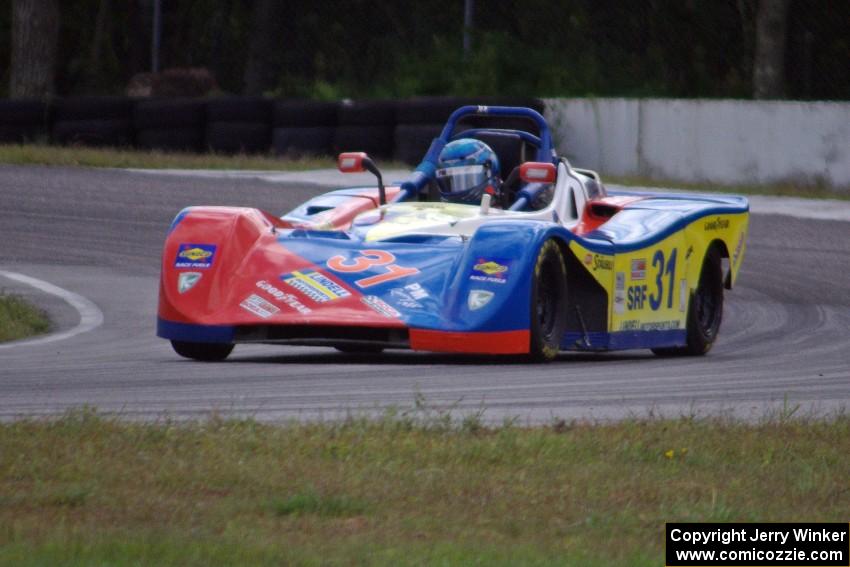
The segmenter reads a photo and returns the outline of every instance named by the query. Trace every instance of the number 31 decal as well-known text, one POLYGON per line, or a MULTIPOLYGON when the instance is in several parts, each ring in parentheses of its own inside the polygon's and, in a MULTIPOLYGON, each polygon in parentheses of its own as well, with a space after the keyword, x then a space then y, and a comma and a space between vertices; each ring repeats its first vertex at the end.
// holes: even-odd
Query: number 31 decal
POLYGON ((649 298, 651 310, 658 310, 661 306, 664 295, 665 295, 663 277, 666 272, 668 277, 667 294, 667 309, 672 308, 674 282, 676 265, 677 249, 674 248, 667 261, 665 270, 665 257, 662 250, 657 250, 653 258, 652 263, 653 267, 658 266, 655 285, 657 294, 651 292, 649 298))
POLYGON ((418 268, 408 267, 402 267, 394 263, 396 258, 392 253, 380 250, 362 250, 359 257, 347 261, 344 256, 338 255, 330 258, 326 264, 329 269, 342 273, 359 273, 376 266, 383 266, 387 273, 375 275, 355 281, 360 288, 366 288, 376 285, 419 273, 418 268))

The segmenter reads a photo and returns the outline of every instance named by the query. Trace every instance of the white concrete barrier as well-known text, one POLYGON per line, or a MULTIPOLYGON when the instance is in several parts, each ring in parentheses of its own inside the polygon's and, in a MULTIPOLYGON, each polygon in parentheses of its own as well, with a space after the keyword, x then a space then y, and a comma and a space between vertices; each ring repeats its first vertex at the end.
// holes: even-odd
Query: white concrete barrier
POLYGON ((597 169, 603 174, 623 176, 633 175, 658 179, 725 184, 791 182, 813 185, 825 185, 841 191, 850 191, 850 103, 722 100, 634 99, 545 99, 547 118, 553 126, 554 141, 562 155, 566 155, 575 166, 597 169))

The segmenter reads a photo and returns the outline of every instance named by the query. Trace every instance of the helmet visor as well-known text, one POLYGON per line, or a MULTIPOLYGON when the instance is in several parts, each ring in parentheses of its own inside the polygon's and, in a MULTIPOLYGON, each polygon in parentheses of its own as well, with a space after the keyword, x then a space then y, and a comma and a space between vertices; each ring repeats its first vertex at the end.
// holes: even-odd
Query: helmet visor
POLYGON ((439 169, 436 172, 436 178, 442 192, 445 193, 459 193, 478 186, 482 186, 487 180, 487 172, 485 166, 481 165, 470 165, 439 169))

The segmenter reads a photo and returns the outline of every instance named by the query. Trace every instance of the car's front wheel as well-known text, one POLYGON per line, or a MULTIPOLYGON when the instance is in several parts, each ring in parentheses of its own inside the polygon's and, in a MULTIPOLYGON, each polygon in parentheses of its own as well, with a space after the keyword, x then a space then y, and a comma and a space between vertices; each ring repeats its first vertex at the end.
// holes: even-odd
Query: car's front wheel
POLYGON ((531 288, 530 341, 529 355, 532 360, 541 361, 550 361, 556 357, 560 349, 560 343, 566 328, 567 284, 566 267, 561 249, 555 240, 551 239, 545 242, 539 251, 535 265, 531 288))
POLYGON ((177 354, 183 357, 195 360, 210 362, 225 360, 235 346, 230 343, 199 343, 171 340, 172 347, 177 354))

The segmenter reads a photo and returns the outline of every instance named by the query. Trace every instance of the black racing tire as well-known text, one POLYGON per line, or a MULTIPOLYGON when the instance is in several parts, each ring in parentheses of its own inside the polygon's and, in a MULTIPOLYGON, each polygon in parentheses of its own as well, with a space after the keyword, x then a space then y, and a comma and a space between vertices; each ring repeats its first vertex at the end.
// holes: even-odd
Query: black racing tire
POLYGON ((172 340, 171 345, 175 352, 182 357, 200 361, 209 362, 224 361, 232 351, 235 346, 231 343, 202 343, 188 342, 172 340))
POLYGON ((545 362, 553 360, 558 354, 567 323, 567 278, 565 262, 560 246, 554 239, 548 239, 538 251, 531 286, 529 358, 534 361, 545 362))
POLYGON ((317 126, 313 127, 281 127, 273 129, 272 138, 272 147, 275 154, 300 156, 304 155, 325 156, 331 155, 335 128, 328 126, 317 126))
POLYGON ((395 142, 394 153, 394 160, 415 166, 421 162, 430 146, 434 138, 438 137, 442 130, 443 126, 439 124, 398 124, 395 129, 394 138, 395 142))
POLYGON ((138 130, 156 130, 194 128, 202 130, 206 120, 206 102, 195 99, 154 99, 137 102, 133 113, 134 127, 138 130))
POLYGON ((125 146, 131 144, 133 140, 133 130, 129 119, 104 119, 102 120, 84 120, 58 121, 54 123, 51 134, 54 142, 67 145, 114 146, 125 146))
POLYGON ((385 348, 377 345, 338 345, 333 347, 340 352, 348 354, 376 354, 381 353, 385 348))
POLYGON ((224 98, 211 99, 207 102, 206 115, 209 122, 250 122, 261 123, 267 126, 271 126, 273 105, 272 100, 259 97, 222 97, 224 98))
POLYGON ((61 98, 55 101, 53 112, 53 119, 58 122, 79 121, 132 120, 133 110, 136 103, 136 99, 125 97, 81 97, 61 98))
POLYGON ((252 122, 211 122, 207 124, 206 141, 207 147, 216 152, 229 153, 261 153, 269 150, 271 139, 271 128, 267 124, 252 122))
POLYGON ((305 100, 275 100, 273 114, 273 124, 275 128, 335 127, 338 122, 338 110, 339 104, 335 102, 329 102, 305 100))
POLYGON ((387 126, 394 127, 396 123, 396 114, 397 102, 389 100, 361 100, 357 101, 345 101, 340 104, 338 108, 338 124, 341 126, 387 126))
POLYGON ((40 125, 4 124, 0 122, 0 143, 12 143, 17 144, 22 143, 46 141, 49 137, 49 133, 45 127, 40 125))
POLYGON ((480 104, 475 98, 467 97, 416 97, 399 102, 397 109, 397 120, 399 124, 438 124, 443 125, 454 111, 463 106, 480 104))
POLYGON ((388 158, 392 157, 394 126, 388 126, 378 125, 376 126, 340 126, 336 128, 332 147, 334 154, 342 152, 359 151, 366 152, 371 158, 388 158))
POLYGON ((150 150, 194 152, 202 152, 204 145, 204 130, 201 128, 150 129, 136 131, 136 145, 140 148, 150 150))
POLYGON ((0 101, 0 125, 7 126, 11 125, 26 126, 36 126, 44 128, 47 123, 48 111, 49 107, 47 102, 36 99, 6 99, 0 101))
POLYGON ((663 348, 651 349, 657 356, 698 356, 705 355, 712 347, 717 337, 722 320, 724 289, 721 256, 718 246, 711 246, 705 256, 701 270, 697 287, 690 297, 686 329, 687 345, 680 347, 663 348))

